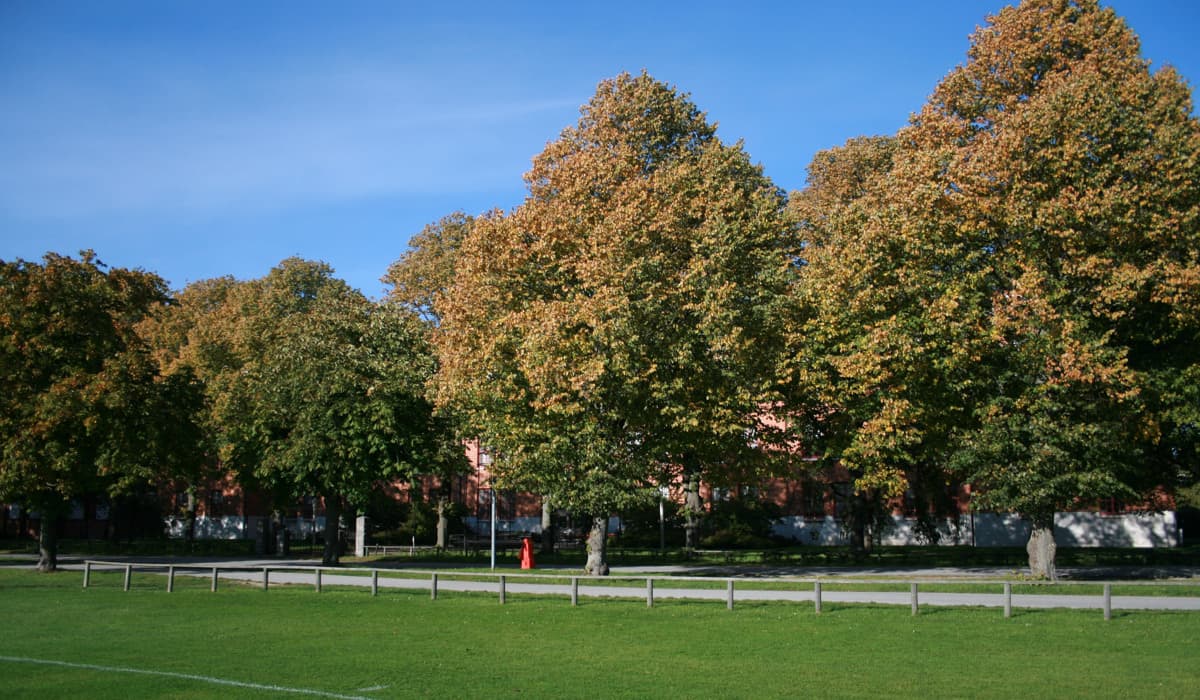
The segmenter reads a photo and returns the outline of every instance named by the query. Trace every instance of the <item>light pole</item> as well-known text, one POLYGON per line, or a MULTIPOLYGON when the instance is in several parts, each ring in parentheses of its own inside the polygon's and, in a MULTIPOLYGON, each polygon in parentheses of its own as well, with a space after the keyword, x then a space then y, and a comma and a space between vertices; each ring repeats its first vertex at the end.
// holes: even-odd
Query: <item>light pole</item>
POLYGON ((493 571, 496 567, 496 496, 494 487, 489 489, 490 511, 490 566, 493 571))
POLYGON ((660 489, 659 511, 660 521, 660 555, 665 554, 665 511, 664 507, 665 501, 669 493, 669 488, 663 485, 660 489))

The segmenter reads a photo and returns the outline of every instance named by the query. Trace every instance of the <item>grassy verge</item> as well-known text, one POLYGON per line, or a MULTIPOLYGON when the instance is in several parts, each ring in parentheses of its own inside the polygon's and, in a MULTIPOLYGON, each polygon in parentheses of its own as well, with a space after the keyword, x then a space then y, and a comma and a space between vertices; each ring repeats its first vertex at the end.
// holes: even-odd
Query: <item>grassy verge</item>
MULTIPOLYGON (((496 569, 465 567, 436 569, 440 582, 461 581, 495 583, 498 575, 506 576, 509 584, 533 583, 566 587, 575 578, 581 586, 640 588, 648 578, 654 580, 657 587, 672 589, 699 589, 724 590, 728 581, 733 579, 737 590, 813 591, 813 577, 691 576, 686 573, 671 575, 614 575, 606 577, 588 577, 581 571, 528 571, 513 567, 496 569)), ((921 591, 927 593, 956 593, 999 594, 1003 592, 1003 580, 931 582, 927 576, 897 581, 895 577, 859 577, 852 574, 844 576, 817 576, 826 592, 908 592, 911 583, 918 583, 921 591)), ((1117 582, 1112 584, 1111 593, 1116 596, 1183 597, 1200 597, 1200 580, 1117 582)), ((1031 581, 1017 577, 1008 581, 1014 595, 1058 595, 1099 596, 1103 594, 1105 584, 1095 582, 1057 581, 1031 581)), ((431 571, 418 568, 392 569, 377 569, 380 578, 429 579, 431 571)), ((324 571, 324 577, 357 576, 366 586, 372 570, 365 567, 356 566, 324 571)), ((93 580, 97 582, 123 575, 122 571, 102 566, 93 569, 93 580)), ((207 569, 177 565, 179 574, 207 575, 207 569)), ((154 566, 158 574, 165 573, 166 564, 154 566)), ((258 569, 252 567, 241 571, 254 572, 256 579, 258 569)), ((294 567, 301 573, 312 572, 304 567, 294 567)))
MULTIPOLYGON (((994 548, 918 546, 877 547, 869 554, 855 552, 848 547, 792 546, 758 550, 701 551, 689 553, 677 548, 664 551, 615 545, 609 549, 610 563, 614 565, 653 565, 686 563, 703 565, 836 567, 1006 567, 1018 570, 1027 567, 1027 555, 1023 547, 998 547, 994 548)), ((1058 548, 1057 565, 1062 567, 1141 566, 1200 566, 1200 545, 1173 548, 1058 548)), ((481 564, 488 561, 488 552, 466 552, 448 550, 443 553, 373 557, 372 561, 414 562, 419 561, 481 564)), ((549 555, 537 554, 539 564, 582 567, 586 555, 580 550, 569 550, 549 555)), ((517 560, 514 553, 506 552, 499 558, 506 562, 517 560)))
POLYGON ((8 698, 304 697, 284 690, 216 684, 217 680, 374 698, 429 697, 793 697, 804 694, 825 697, 1010 697, 1053 690, 1057 696, 1189 696, 1200 686, 1196 614, 1117 611, 1108 623, 1093 611, 1019 611, 1007 621, 991 610, 931 608, 914 620, 904 608, 826 604, 824 614, 814 616, 810 605, 742 603, 731 613, 720 603, 662 601, 651 610, 636 602, 584 601, 575 609, 565 600, 514 596, 502 607, 492 595, 447 593, 434 602, 422 591, 385 590, 375 599, 360 591, 330 590, 320 595, 302 587, 279 587, 263 593, 250 585, 225 584, 213 595, 206 580, 180 578, 174 593, 166 594, 160 576, 134 575, 134 590, 124 593, 114 581, 82 591, 79 572, 44 575, 0 569, 0 617, 9 633, 0 637, 0 673, 8 698), (44 665, 34 660, 87 664, 87 668, 44 665), (145 675, 136 670, 180 675, 145 675))
MULTIPOLYGON (((635 587, 643 585, 647 576, 613 576, 601 578, 586 577, 580 572, 565 576, 545 574, 530 575, 525 572, 500 570, 494 572, 452 569, 439 571, 439 580, 496 581, 495 574, 506 574, 510 583, 532 582, 553 585, 570 585, 572 575, 577 576, 580 584, 590 586, 635 587)), ((1103 583, 1051 582, 1013 580, 1011 584, 1014 595, 1103 595, 1103 583)), ((1163 596, 1200 597, 1200 581, 1171 583, 1117 583, 1112 586, 1111 594, 1121 596, 1163 596)), ((737 590, 780 590, 813 591, 813 584, 808 580, 793 580, 786 578, 761 579, 733 577, 737 590)), ((952 583, 928 583, 915 579, 923 592, 955 593, 984 593, 997 594, 1003 591, 1002 585, 994 582, 978 583, 968 581, 952 583)), ((823 591, 883 591, 904 592, 909 591, 909 584, 884 581, 877 583, 843 583, 834 578, 822 577, 823 591)), ((691 580, 680 577, 665 578, 652 576, 656 586, 677 589, 705 589, 724 590, 727 578, 691 580)), ((400 574, 387 571, 384 576, 400 574)))

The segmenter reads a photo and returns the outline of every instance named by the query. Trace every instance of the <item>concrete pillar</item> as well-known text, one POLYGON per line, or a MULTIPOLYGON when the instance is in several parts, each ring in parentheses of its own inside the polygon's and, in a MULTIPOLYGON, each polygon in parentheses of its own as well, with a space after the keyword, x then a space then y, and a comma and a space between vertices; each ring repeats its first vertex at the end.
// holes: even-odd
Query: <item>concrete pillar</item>
POLYGON ((367 537, 368 527, 368 520, 367 516, 359 516, 356 518, 355 533, 355 557, 362 557, 366 556, 367 537))

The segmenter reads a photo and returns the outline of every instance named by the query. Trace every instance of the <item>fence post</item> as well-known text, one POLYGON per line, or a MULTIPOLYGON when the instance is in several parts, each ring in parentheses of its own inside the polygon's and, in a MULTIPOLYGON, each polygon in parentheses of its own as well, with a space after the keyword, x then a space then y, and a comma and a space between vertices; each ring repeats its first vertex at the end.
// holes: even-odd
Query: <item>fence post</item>
POLYGON ((169 593, 173 592, 174 581, 175 575, 175 568, 172 564, 168 566, 167 591, 169 593))
POLYGON ((430 590, 431 592, 431 600, 436 600, 438 592, 438 574, 434 572, 431 576, 430 590))
POLYGON ((314 568, 315 580, 315 592, 320 593, 322 589, 322 570, 318 567, 314 568))
POLYGON ((734 606, 734 579, 727 579, 727 609, 733 610, 734 606))
POLYGON ((506 600, 506 575, 500 575, 498 584, 499 592, 499 600, 500 604, 505 604, 506 600))
POLYGON ((815 614, 821 614, 822 610, 822 583, 819 581, 814 581, 814 608, 815 614))
POLYGON ((1004 582, 1004 618, 1011 618, 1012 614, 1012 587, 1011 582, 1004 582))
POLYGON ((647 607, 654 607, 654 588, 653 579, 647 577, 646 582, 646 599, 647 607))
POLYGON ((918 613, 918 584, 914 582, 910 584, 911 588, 911 614, 915 617, 918 613))
POLYGON ((211 592, 216 592, 218 587, 218 568, 214 566, 211 573, 211 592))
POLYGON ((84 571, 83 578, 83 588, 88 588, 90 581, 90 575, 91 561, 85 561, 84 571))
POLYGON ((131 575, 132 566, 127 564, 125 567, 124 576, 123 591, 130 591, 131 575))
POLYGON ((268 590, 269 584, 269 567, 262 567, 262 590, 268 590))
POLYGON ((371 586, 372 596, 377 596, 378 592, 378 569, 372 571, 372 582, 371 586))
POLYGON ((1103 588, 1104 610, 1104 620, 1111 620, 1111 583, 1105 583, 1103 588))
POLYGON ((578 605, 578 577, 571 577, 571 604, 573 607, 578 605))

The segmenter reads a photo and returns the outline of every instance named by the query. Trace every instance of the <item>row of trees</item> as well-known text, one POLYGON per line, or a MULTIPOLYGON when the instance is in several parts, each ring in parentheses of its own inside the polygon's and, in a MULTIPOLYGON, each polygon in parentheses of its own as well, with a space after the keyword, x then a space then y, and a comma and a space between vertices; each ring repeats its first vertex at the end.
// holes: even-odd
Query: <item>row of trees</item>
POLYGON ((50 515, 82 487, 114 490, 168 473, 196 480, 215 464, 284 497, 320 492, 329 510, 361 504, 376 481, 457 469, 462 464, 451 424, 493 449, 497 486, 538 492, 547 503, 594 516, 587 569, 604 574, 607 515, 657 498, 661 487, 682 484, 690 545, 695 545, 700 483, 734 485, 792 469, 800 451, 846 466, 863 502, 969 481, 985 507, 1021 512, 1035 524, 1029 554, 1034 573, 1053 576, 1053 511, 1102 497, 1141 498, 1155 487, 1195 481, 1200 393, 1200 136, 1187 85, 1169 67, 1151 73, 1128 26, 1092 0, 1032 0, 999 13, 974 35, 967 61, 939 83, 926 106, 895 135, 854 139, 813 159, 807 189, 785 196, 737 144, 727 144, 687 96, 643 73, 605 80, 572 126, 533 160, 525 202, 509 212, 448 216, 421 232, 384 278, 393 288, 383 303, 374 304, 335 279, 326 265, 289 259, 260 281, 215 280, 192 285, 172 300, 152 274, 103 269, 91 256, 4 267, 3 368, 14 386, 2 399, 4 456, 0 496, 19 496, 50 515))
POLYGON ((150 273, 106 267, 89 252, 78 260, 49 254, 41 264, 17 260, 0 268, 2 337, 0 353, 8 389, 0 399, 4 454, 0 495, 38 509, 42 519, 39 569, 56 568, 55 524, 76 496, 104 492, 115 496, 141 485, 176 481, 194 487, 232 471, 243 485, 265 490, 281 505, 306 494, 321 494, 326 512, 325 562, 337 561, 337 523, 343 506, 362 507, 376 483, 428 473, 449 474, 466 466, 448 423, 434 416, 424 388, 435 367, 424 324, 399 306, 373 303, 334 277, 327 264, 287 259, 262 279, 243 282, 224 277, 192 284, 172 299, 162 280, 150 273))
POLYGON ((543 494, 555 503, 595 515, 588 569, 602 573, 605 516, 682 482, 688 507, 698 507, 698 483, 740 484, 786 465, 798 448, 838 461, 853 473, 861 498, 877 500, 969 481, 982 507, 1018 511, 1033 521, 1029 560, 1035 574, 1053 576, 1053 513, 1100 498, 1143 498, 1155 487, 1194 480, 1200 415, 1200 134, 1187 84, 1169 67, 1151 73, 1133 32, 1113 12, 1090 1, 1032 0, 999 13, 974 35, 967 61, 940 82, 924 108, 896 135, 855 139, 815 157, 807 188, 786 198, 736 144, 726 145, 688 97, 644 74, 605 81, 573 125, 533 160, 525 202, 511 212, 452 216, 427 229, 391 272, 395 297, 426 312, 441 366, 433 387, 439 407, 453 407, 501 456, 495 468, 503 484, 543 494))

